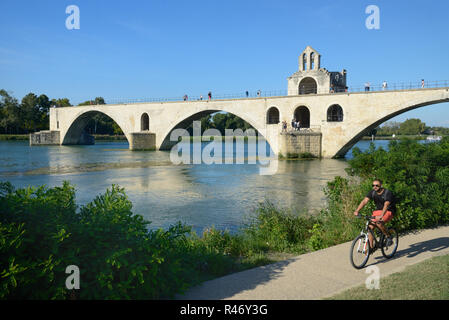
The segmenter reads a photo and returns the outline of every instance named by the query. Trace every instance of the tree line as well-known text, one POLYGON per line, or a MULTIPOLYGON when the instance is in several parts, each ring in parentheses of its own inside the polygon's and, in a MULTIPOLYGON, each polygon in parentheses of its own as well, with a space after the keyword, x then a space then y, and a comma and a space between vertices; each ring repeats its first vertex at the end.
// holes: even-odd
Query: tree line
POLYGON ((428 134, 449 135, 449 128, 443 127, 432 127, 425 125, 427 124, 419 119, 413 118, 407 120, 403 122, 390 121, 385 123, 382 127, 377 127, 375 130, 375 135, 380 136, 404 135, 413 135, 428 134))
MULTIPOLYGON (((50 99, 47 95, 43 94, 38 96, 34 93, 30 93, 24 96, 20 102, 5 90, 1 88, 0 93, 0 134, 26 134, 49 129, 49 110, 53 107, 69 107, 71 104, 68 98, 50 99)), ((99 113, 92 117, 85 129, 87 133, 96 134, 123 134, 120 128, 112 119, 105 115, 99 113)), ((100 96, 92 100, 87 100, 77 105, 92 105, 105 104, 105 100, 100 96)))
MULTIPOLYGON (((248 123, 234 114, 218 112, 219 113, 211 114, 203 117, 198 121, 201 121, 201 133, 209 129, 217 129, 223 137, 225 134, 225 129, 233 129, 231 130, 240 129, 244 131, 253 127, 248 123)), ((192 123, 187 129, 192 136, 193 129, 192 123)))
MULTIPOLYGON (((53 107, 65 107, 72 106, 68 98, 50 99, 46 94, 37 95, 33 93, 26 94, 20 101, 11 95, 5 90, 1 88, 0 93, 0 134, 26 134, 49 129, 49 110, 53 107)), ((201 123, 202 132, 208 129, 214 128, 220 131, 223 136, 225 133, 225 129, 235 129, 239 128, 245 130, 253 127, 240 118, 230 113, 214 113, 216 114, 206 116, 200 119, 201 123)), ((119 135, 123 133, 119 126, 111 118, 104 114, 98 113, 92 117, 86 126, 85 131, 90 134, 98 134, 119 135)), ((92 100, 88 100, 78 104, 78 106, 89 105, 101 105, 106 104, 104 98, 97 97, 92 100)), ((192 130, 192 124, 187 130, 192 130)))
POLYGON ((0 92, 0 133, 5 134, 17 134, 28 133, 48 129, 49 121, 49 109, 52 103, 52 101, 44 94, 38 96, 33 93, 30 93, 23 97, 20 103, 15 97, 14 99, 7 91, 2 89, 0 92))

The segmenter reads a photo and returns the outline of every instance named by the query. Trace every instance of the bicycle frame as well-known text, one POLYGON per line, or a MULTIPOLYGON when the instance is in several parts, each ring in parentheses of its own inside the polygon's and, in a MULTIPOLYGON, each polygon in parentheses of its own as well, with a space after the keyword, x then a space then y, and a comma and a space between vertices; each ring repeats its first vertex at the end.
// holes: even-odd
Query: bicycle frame
MULTIPOLYGON (((367 250, 367 245, 369 245, 369 233, 371 233, 373 240, 373 247, 378 247, 378 244, 382 242, 380 237, 379 241, 374 231, 372 231, 376 229, 371 230, 369 227, 370 224, 377 228, 377 226, 376 225, 372 223, 372 218, 370 217, 364 217, 367 221, 365 225, 365 228, 361 231, 361 235, 365 236, 365 239, 363 251, 364 254, 367 250)), ((359 247, 357 248, 359 251, 360 247, 360 243, 359 242, 359 247)), ((383 233, 379 236, 382 237, 383 233)))
POLYGON ((371 216, 356 216, 358 217, 364 217, 367 221, 360 234, 356 237, 352 243, 350 251, 350 260, 353 266, 357 269, 363 268, 367 262, 372 252, 374 252, 370 247, 369 236, 371 232, 373 243, 373 249, 380 249, 384 257, 388 259, 392 258, 396 251, 397 250, 399 238, 394 228, 388 228, 389 232, 393 232, 393 236, 390 236, 388 242, 386 241, 386 237, 373 221, 376 220, 371 216), (359 264, 360 255, 361 253, 363 258, 359 264), (374 228, 370 228, 371 224, 374 228))

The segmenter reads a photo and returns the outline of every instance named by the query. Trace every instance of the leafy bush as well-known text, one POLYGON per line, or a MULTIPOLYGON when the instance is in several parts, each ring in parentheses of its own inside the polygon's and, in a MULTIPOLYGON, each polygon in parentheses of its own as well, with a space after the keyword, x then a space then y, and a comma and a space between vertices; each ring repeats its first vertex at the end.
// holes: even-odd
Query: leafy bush
POLYGON ((375 149, 373 144, 368 151, 362 152, 354 147, 354 158, 349 161, 350 167, 348 171, 350 175, 356 175, 367 181, 365 191, 369 190, 369 182, 376 177, 384 181, 384 187, 391 190, 398 200, 398 214, 393 220, 395 225, 402 230, 426 228, 449 222, 449 193, 447 192, 449 183, 449 137, 445 137, 440 143, 419 143, 412 140, 390 141, 388 152, 381 148, 375 149))
POLYGON ((134 215, 131 210, 132 205, 121 188, 114 186, 103 195, 96 197, 94 201, 77 211, 74 188, 65 181, 62 187, 48 188, 44 187, 20 189, 16 190, 8 183, 1 183, 0 188, 0 255, 1 299, 65 299, 69 298, 90 299, 152 299, 170 297, 199 281, 198 275, 189 268, 189 245, 186 236, 191 230, 179 223, 166 230, 148 231, 148 222, 139 215, 134 215), (77 265, 80 270, 80 290, 75 291, 75 297, 65 286, 66 275, 65 270, 68 265, 77 265))
POLYGON ((310 236, 310 230, 316 222, 316 217, 295 213, 288 209, 275 207, 271 202, 267 201, 259 205, 250 221, 243 230, 246 237, 260 249, 266 251, 270 250, 280 252, 294 252, 298 253, 306 251, 306 241, 310 236))

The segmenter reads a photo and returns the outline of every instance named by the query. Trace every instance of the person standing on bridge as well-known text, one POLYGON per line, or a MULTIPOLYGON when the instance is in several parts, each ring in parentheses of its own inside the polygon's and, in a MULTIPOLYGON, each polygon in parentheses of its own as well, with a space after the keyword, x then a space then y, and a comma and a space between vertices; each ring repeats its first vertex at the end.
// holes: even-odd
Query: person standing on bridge
POLYGON ((366 93, 368 91, 370 91, 370 84, 371 83, 367 82, 365 84, 365 89, 366 93))
POLYGON ((282 132, 287 132, 287 123, 284 119, 282 122, 282 132))

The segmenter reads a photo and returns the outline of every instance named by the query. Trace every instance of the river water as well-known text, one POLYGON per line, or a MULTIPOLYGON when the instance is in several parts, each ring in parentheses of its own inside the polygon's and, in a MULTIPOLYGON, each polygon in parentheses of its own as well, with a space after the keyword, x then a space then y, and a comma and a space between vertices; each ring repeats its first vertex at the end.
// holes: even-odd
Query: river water
MULTIPOLYGON (((198 232, 207 227, 214 226, 219 229, 236 230, 262 201, 268 200, 282 207, 288 207, 303 212, 316 210, 325 206, 326 199, 322 188, 337 175, 346 176, 347 159, 352 156, 352 151, 348 152, 346 159, 288 160, 278 161, 278 171, 273 175, 260 175, 260 164, 220 164, 174 165, 170 160, 170 153, 162 151, 146 152, 128 151, 128 142, 99 142, 90 146, 38 146, 30 147, 27 141, 16 142, 0 141, 0 181, 9 181, 17 187, 34 186, 45 184, 50 187, 61 185, 64 180, 70 181, 76 188, 77 204, 82 205, 93 200, 95 196, 102 193, 113 184, 124 186, 127 195, 133 204, 133 212, 143 215, 151 223, 150 228, 166 228, 179 220, 191 226, 198 232)), ((361 141, 356 144, 362 151, 369 147, 369 141, 361 141)), ((375 141, 376 146, 387 146, 389 141, 375 141)))

